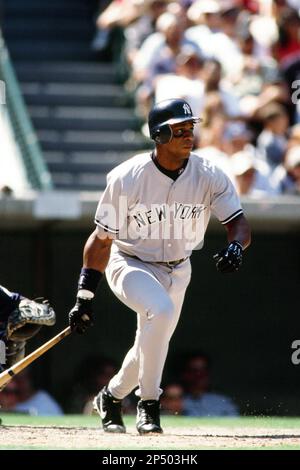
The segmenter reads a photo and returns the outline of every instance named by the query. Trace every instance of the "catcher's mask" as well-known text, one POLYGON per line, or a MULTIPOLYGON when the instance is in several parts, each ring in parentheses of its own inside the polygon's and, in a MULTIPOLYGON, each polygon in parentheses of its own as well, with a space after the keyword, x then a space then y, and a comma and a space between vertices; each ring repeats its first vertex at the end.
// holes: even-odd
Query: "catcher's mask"
POLYGON ((187 121, 192 121, 195 123, 200 122, 202 118, 194 116, 190 106, 185 100, 181 99, 168 99, 155 104, 149 114, 148 123, 150 136, 157 144, 165 144, 171 142, 173 135, 171 125, 187 121))

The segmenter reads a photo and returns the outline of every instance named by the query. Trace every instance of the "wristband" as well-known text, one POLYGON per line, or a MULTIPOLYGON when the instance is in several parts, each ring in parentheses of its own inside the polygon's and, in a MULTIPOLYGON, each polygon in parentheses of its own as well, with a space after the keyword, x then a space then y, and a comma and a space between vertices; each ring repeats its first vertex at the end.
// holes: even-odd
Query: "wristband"
POLYGON ((91 268, 82 268, 80 274, 78 285, 78 291, 77 296, 82 298, 91 299, 93 298, 96 291, 98 285, 103 275, 102 273, 98 271, 91 268))

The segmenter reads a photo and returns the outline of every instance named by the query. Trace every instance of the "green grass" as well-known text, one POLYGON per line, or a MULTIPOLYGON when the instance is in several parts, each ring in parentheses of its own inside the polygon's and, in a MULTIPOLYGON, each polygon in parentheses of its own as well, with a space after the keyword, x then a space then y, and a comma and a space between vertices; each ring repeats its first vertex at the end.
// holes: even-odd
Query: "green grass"
MULTIPOLYGON (((220 427, 241 428, 239 427, 250 428, 254 428, 261 427, 266 428, 283 429, 287 428, 300 430, 300 418, 288 417, 256 417, 222 418, 196 418, 177 416, 162 416, 162 422, 163 426, 168 427, 220 427)), ((67 415, 55 417, 31 416, 19 414, 0 413, 0 417, 3 425, 12 426, 24 425, 39 426, 46 426, 87 427, 99 427, 99 416, 71 415, 67 415)), ((134 425, 135 421, 135 416, 125 416, 125 421, 127 425, 134 425)))

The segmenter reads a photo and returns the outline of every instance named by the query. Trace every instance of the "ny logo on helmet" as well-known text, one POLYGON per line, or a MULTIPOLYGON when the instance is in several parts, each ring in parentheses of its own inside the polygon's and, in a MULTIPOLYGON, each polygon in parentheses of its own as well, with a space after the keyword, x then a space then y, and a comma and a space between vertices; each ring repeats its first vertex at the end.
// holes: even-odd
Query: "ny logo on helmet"
POLYGON ((191 115, 192 113, 190 106, 186 103, 183 104, 183 109, 185 114, 191 115))

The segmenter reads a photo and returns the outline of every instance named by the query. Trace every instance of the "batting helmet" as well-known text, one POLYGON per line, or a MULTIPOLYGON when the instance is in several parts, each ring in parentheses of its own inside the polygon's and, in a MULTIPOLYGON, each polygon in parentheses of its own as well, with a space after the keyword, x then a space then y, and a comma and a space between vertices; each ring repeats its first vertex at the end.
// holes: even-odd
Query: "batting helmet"
POLYGON ((183 99, 168 99, 155 104, 149 114, 148 123, 150 136, 156 143, 165 144, 171 141, 172 137, 172 129, 169 125, 187 121, 199 122, 201 119, 193 115, 190 105, 183 99))

